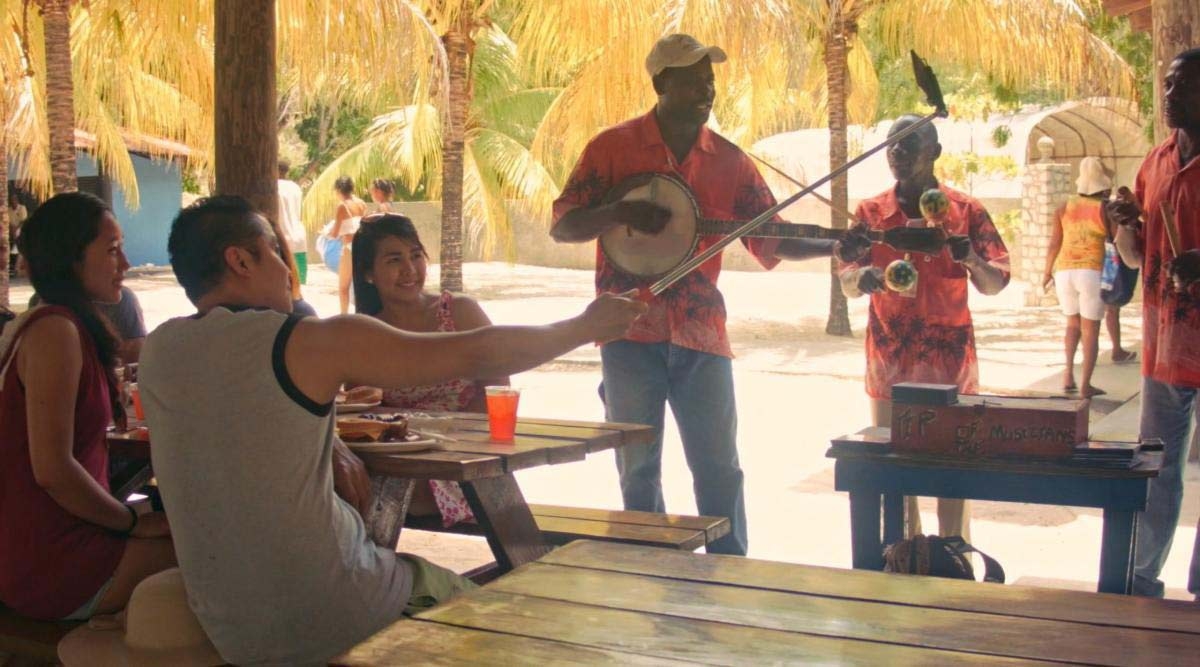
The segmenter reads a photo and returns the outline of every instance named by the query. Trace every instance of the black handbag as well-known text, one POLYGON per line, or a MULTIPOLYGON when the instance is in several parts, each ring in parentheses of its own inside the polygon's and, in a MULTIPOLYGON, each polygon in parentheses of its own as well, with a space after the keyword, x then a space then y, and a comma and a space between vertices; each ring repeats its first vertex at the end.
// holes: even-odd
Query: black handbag
POLYGON ((1003 568, 995 559, 965 542, 961 536, 940 537, 933 535, 917 535, 910 539, 904 539, 886 547, 884 551, 884 571, 889 572, 974 580, 974 571, 968 554, 974 552, 980 555, 985 564, 984 582, 1005 583, 1005 574, 1003 568))

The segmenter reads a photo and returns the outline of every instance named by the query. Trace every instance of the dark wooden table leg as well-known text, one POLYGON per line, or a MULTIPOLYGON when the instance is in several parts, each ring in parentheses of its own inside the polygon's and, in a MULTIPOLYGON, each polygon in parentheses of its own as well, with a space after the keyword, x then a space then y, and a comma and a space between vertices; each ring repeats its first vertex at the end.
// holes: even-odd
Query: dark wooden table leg
POLYGON ((523 564, 535 560, 550 551, 522 494, 512 473, 503 476, 476 480, 461 483, 466 498, 478 522, 483 529, 501 572, 506 572, 523 564))
POLYGON ((855 569, 881 570, 883 566, 880 526, 881 512, 880 503, 882 498, 878 492, 850 491, 851 536, 852 542, 852 564, 855 569))
POLYGON ((1132 562, 1136 525, 1136 513, 1131 511, 1106 510, 1103 514, 1103 521, 1099 579, 1097 591, 1102 592, 1125 594, 1132 594, 1132 562))
POLYGON ((893 544, 903 539, 904 523, 904 495, 897 493, 883 493, 883 545, 885 546, 893 544))
POLYGON ((372 539, 377 545, 394 550, 397 545, 399 536, 404 523, 415 482, 413 479, 390 477, 386 475, 371 475, 372 507, 364 521, 372 539))
POLYGON ((125 501, 131 493, 137 491, 153 478, 153 472, 149 461, 122 459, 114 462, 110 465, 110 491, 111 495, 121 501, 125 501))

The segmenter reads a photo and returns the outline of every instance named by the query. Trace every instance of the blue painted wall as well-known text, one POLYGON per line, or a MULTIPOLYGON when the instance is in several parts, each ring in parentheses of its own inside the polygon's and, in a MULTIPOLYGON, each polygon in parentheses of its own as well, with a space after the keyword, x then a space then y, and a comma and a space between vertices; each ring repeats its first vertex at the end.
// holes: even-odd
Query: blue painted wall
MULTIPOLYGON (((150 159, 139 155, 131 155, 139 190, 140 207, 135 211, 130 210, 123 191, 116 183, 112 185, 113 209, 125 237, 125 251, 131 265, 135 267, 147 264, 168 265, 167 241, 171 222, 180 210, 182 190, 180 168, 177 162, 150 159)), ((93 157, 84 153, 77 153, 77 176, 94 176, 98 173, 93 157)))

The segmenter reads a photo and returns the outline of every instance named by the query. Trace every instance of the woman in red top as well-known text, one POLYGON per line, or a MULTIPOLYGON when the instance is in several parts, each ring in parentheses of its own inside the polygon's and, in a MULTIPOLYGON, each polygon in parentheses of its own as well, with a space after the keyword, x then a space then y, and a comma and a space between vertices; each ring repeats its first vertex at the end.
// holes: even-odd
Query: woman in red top
POLYGON ((124 272, 129 266, 122 249, 122 232, 105 202, 83 192, 56 195, 33 213, 23 228, 20 245, 33 284, 43 303, 9 325, 0 347, 0 602, 22 614, 42 619, 83 619, 97 613, 111 613, 125 606, 135 585, 147 576, 176 564, 166 516, 158 511, 140 516, 109 493, 106 428, 120 409, 114 370, 118 339, 92 301, 119 301, 124 272))

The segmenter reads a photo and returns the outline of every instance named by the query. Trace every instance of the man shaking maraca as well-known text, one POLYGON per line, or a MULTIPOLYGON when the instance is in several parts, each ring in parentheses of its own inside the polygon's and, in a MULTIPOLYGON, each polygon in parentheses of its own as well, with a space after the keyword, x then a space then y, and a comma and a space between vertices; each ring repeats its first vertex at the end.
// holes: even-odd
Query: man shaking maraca
MULTIPOLYGON (((933 165, 942 152, 935 127, 930 123, 887 149, 888 166, 896 180, 895 186, 859 205, 855 216, 872 231, 885 231, 894 227, 940 226, 949 237, 944 248, 933 254, 899 251, 885 244, 873 244, 869 255, 854 263, 839 263, 841 285, 848 299, 870 294, 866 339, 867 373, 865 382, 875 425, 891 425, 891 385, 901 382, 954 383, 961 393, 978 393, 978 369, 971 316, 967 303, 967 279, 983 294, 996 294, 1007 285, 1010 276, 1008 251, 982 203, 965 194, 938 184, 933 165), (919 276, 904 292, 885 289, 889 281, 896 288, 919 276)), ((962 500, 939 500, 939 533, 968 537, 966 511, 962 500)), ((922 532, 914 498, 906 506, 906 534, 922 532)), ((917 116, 903 116, 893 124, 889 134, 896 134, 917 121, 917 116)))

